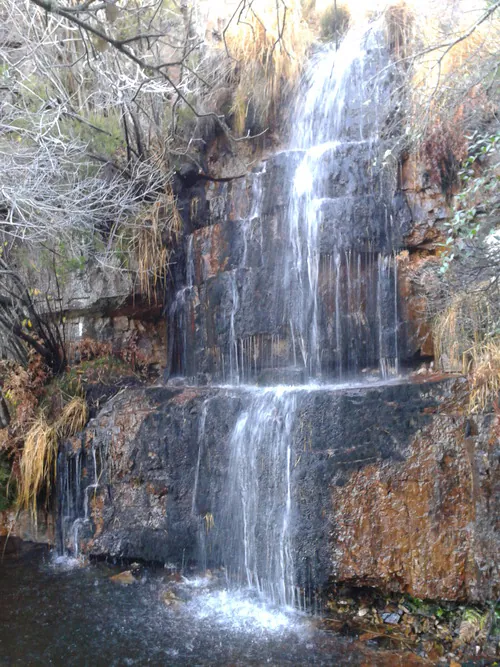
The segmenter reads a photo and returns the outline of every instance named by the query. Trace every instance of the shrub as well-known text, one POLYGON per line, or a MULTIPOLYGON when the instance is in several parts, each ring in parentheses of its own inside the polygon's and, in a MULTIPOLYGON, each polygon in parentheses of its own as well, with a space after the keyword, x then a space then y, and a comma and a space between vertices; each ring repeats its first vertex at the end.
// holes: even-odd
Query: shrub
POLYGON ((302 9, 299 0, 293 0, 282 6, 262 0, 257 0, 244 6, 232 19, 225 31, 224 42, 228 54, 233 61, 233 78, 237 82, 233 98, 234 130, 241 134, 252 124, 252 132, 277 124, 280 107, 297 81, 309 46, 312 40, 312 34, 302 15, 302 9))
POLYGON ((333 41, 337 42, 343 37, 349 26, 350 18, 350 14, 347 8, 343 6, 337 6, 337 4, 333 4, 326 9, 322 14, 320 18, 320 34, 321 40, 326 42, 333 41))

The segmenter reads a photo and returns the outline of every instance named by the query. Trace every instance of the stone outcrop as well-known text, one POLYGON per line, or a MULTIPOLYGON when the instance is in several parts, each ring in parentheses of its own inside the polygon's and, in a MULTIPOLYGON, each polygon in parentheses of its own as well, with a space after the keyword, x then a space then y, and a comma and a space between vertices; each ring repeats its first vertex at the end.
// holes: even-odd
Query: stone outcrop
POLYGON ((50 317, 55 313, 64 317, 64 329, 70 360, 78 343, 85 339, 110 344, 115 353, 131 347, 150 363, 162 369, 166 366, 167 346, 166 324, 163 305, 154 301, 150 302, 138 293, 134 278, 134 271, 120 269, 113 257, 82 257, 81 266, 60 266, 57 282, 52 263, 43 271, 40 267, 47 267, 47 260, 42 251, 33 257, 25 257, 25 250, 21 246, 17 263, 21 277, 41 295, 51 295, 47 305, 42 301, 39 308, 50 317))
POLYGON ((335 558, 335 579, 386 589, 406 592, 418 598, 486 600, 498 597, 500 566, 496 552, 499 546, 498 524, 500 479, 498 431, 492 428, 492 416, 477 419, 475 435, 467 434, 468 422, 462 417, 441 412, 414 438, 406 461, 396 464, 389 462, 367 466, 351 475, 345 488, 332 488, 332 502, 336 537, 339 543, 335 558))
MULTIPOLYGON (((333 581, 410 593, 417 597, 478 600, 491 599, 500 593, 498 553, 500 547, 499 492, 500 485, 498 423, 492 415, 467 420, 454 400, 451 380, 436 383, 404 384, 349 390, 297 390, 297 407, 292 430, 292 486, 294 559, 299 586, 321 588, 333 581)), ((112 400, 89 425, 82 439, 69 444, 59 466, 62 488, 72 479, 70 496, 62 490, 61 516, 67 516, 63 536, 69 548, 74 537, 73 520, 81 516, 78 535, 82 550, 91 555, 181 563, 200 562, 202 545, 209 566, 221 565, 218 559, 218 508, 228 475, 230 433, 251 397, 246 389, 168 387, 130 390, 112 400), (84 476, 76 487, 73 481, 78 470, 84 476)))
POLYGON ((54 512, 39 510, 37 514, 37 521, 34 522, 30 512, 25 510, 17 512, 14 508, 0 512, 0 545, 2 544, 1 540, 14 538, 29 542, 41 543, 51 545, 55 544, 55 527, 56 521, 54 512))

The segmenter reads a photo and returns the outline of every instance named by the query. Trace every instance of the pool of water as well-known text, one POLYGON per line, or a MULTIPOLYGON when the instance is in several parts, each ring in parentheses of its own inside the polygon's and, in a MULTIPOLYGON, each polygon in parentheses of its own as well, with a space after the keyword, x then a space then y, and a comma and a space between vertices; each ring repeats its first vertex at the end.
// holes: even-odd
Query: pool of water
POLYGON ((44 548, 33 548, 18 554, 6 556, 0 567, 0 659, 7 664, 133 665, 138 664, 197 665, 221 664, 230 665, 263 664, 331 664, 332 659, 341 655, 352 663, 348 643, 329 641, 319 650, 317 633, 310 618, 292 611, 274 610, 247 592, 227 590, 220 577, 194 576, 182 577, 157 570, 143 569, 137 574, 137 583, 130 585, 117 584, 109 578, 118 571, 102 562, 81 567, 77 561, 55 558, 44 548))
POLYGON ((278 665, 359 665, 388 664, 367 658, 366 652, 352 641, 321 629, 318 619, 293 611, 272 608, 250 592, 227 589, 222 575, 184 576, 164 570, 139 569, 136 583, 129 585, 117 584, 110 579, 119 570, 101 562, 83 566, 75 561, 56 558, 44 547, 23 547, 19 552, 5 556, 0 565, 0 664, 17 665, 278 665))

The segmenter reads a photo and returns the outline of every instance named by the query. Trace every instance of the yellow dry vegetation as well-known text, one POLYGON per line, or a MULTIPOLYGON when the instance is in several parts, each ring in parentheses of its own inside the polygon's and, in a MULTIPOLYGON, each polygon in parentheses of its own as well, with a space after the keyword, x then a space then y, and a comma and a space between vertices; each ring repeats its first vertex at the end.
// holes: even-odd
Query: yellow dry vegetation
POLYGON ((500 38, 500 11, 493 11, 493 4, 483 0, 463 0, 438 3, 433 0, 405 0, 399 2, 387 3, 388 24, 398 35, 402 47, 395 52, 407 69, 412 97, 412 108, 408 120, 410 125, 417 123, 422 137, 431 124, 442 121, 453 121, 463 113, 464 105, 477 99, 477 105, 486 103, 481 94, 481 86, 490 82, 488 63, 494 64, 500 38))
MULTIPOLYGON (((337 11, 348 12, 351 26, 385 14, 389 36, 394 47, 394 55, 405 63, 413 92, 413 116, 420 118, 425 117, 425 123, 450 111, 458 101, 452 99, 455 87, 449 84, 456 77, 471 79, 470 95, 475 96, 474 79, 479 65, 497 52, 500 30, 497 12, 482 20, 490 5, 484 0, 463 0, 439 3, 433 0, 337 0, 337 11)), ((279 105, 296 84, 311 44, 316 40, 321 17, 331 13, 336 4, 331 0, 288 1, 248 0, 240 3, 230 2, 222 3, 220 10, 225 16, 224 47, 234 64, 233 70, 237 83, 233 100, 234 130, 241 134, 249 124, 247 120, 252 116, 263 129, 276 121, 279 105)))
POLYGON ((140 292, 147 298, 150 303, 157 298, 157 286, 165 287, 171 253, 175 242, 182 229, 182 222, 171 187, 167 186, 165 193, 150 207, 146 209, 141 217, 135 221, 131 244, 137 258, 138 266, 137 272, 140 292))
POLYGON ((483 342, 480 346, 474 347, 470 350, 471 362, 469 408, 471 412, 480 412, 490 405, 491 402, 498 401, 500 393, 500 338, 498 336, 487 341, 483 342))
POLYGON ((433 336, 436 362, 446 371, 458 371, 468 376, 470 384, 469 408, 472 413, 483 410, 493 401, 497 400, 500 392, 500 336, 496 333, 498 329, 498 312, 494 308, 486 285, 482 285, 475 292, 457 294, 443 313, 435 318, 433 325, 433 336))
POLYGON ((240 5, 228 24, 224 34, 224 47, 232 61, 237 84, 233 100, 234 130, 241 135, 245 129, 247 119, 250 113, 257 119, 262 128, 276 120, 280 101, 284 100, 296 84, 309 47, 313 39, 313 34, 304 18, 301 3, 297 0, 275 3, 268 0, 256 0, 240 5))
POLYGON ((38 500, 42 492, 48 501, 56 477, 57 455, 59 442, 74 435, 83 429, 88 419, 88 407, 84 398, 76 396, 64 407, 58 419, 53 423, 48 422, 43 411, 35 418, 24 440, 24 446, 20 462, 20 474, 17 503, 20 509, 25 509, 30 511, 36 524, 38 500))

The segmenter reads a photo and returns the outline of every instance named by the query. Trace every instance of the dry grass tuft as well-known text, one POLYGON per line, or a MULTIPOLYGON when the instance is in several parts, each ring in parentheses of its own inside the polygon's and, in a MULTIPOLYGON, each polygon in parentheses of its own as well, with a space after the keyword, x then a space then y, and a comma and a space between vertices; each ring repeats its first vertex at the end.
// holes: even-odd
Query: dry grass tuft
POLYGON ((25 438, 20 464, 20 477, 18 487, 18 506, 31 512, 33 519, 36 525, 38 501, 42 494, 45 499, 45 503, 49 501, 56 476, 58 446, 59 442, 74 435, 83 429, 88 419, 88 407, 84 398, 76 396, 64 407, 60 416, 54 423, 49 424, 44 413, 40 413, 33 423, 25 438))
POLYGON ((332 41, 338 44, 349 27, 351 18, 349 10, 343 4, 337 3, 332 3, 321 12, 319 17, 320 37, 322 41, 332 41))
POLYGON ((430 141, 431 145, 437 142, 437 157, 455 154, 456 160, 461 161, 464 157, 465 143, 460 141, 472 126, 475 130, 496 107, 487 101, 493 91, 491 84, 497 65, 497 47, 500 36, 500 23, 498 11, 482 21, 488 9, 482 0, 461 0, 457 3, 416 2, 416 0, 406 0, 394 5, 389 12, 393 32, 397 36, 395 54, 403 59, 402 63, 407 72, 407 81, 410 85, 411 100, 407 113, 407 118, 413 129, 416 141, 424 144, 430 141), (450 135, 447 143, 442 135, 450 135))
POLYGON ((500 390, 500 356, 499 313, 488 292, 485 290, 468 293, 457 294, 443 314, 435 318, 433 326, 433 336, 436 360, 445 371, 460 371, 469 378, 470 388, 469 408, 471 412, 480 412, 498 399, 500 390))
POLYGON ((469 408, 471 412, 481 412, 492 402, 498 402, 500 391, 500 337, 496 337, 479 346, 470 350, 470 391, 469 408))
POLYGON ((253 131, 275 124, 278 118, 279 107, 293 88, 298 79, 308 49, 313 39, 312 33, 302 15, 301 3, 297 0, 292 0, 286 3, 271 3, 265 0, 255 0, 251 3, 245 3, 232 18, 225 30, 224 40, 227 53, 234 61, 233 73, 237 81, 236 91, 233 98, 234 130, 240 134, 249 129, 253 131))
POLYGON ((62 439, 70 437, 82 430, 87 422, 89 415, 88 406, 84 397, 76 396, 65 405, 59 418, 56 422, 56 427, 58 438, 62 439))
POLYGON ((138 276, 140 292, 146 297, 150 303, 157 300, 159 289, 165 288, 170 258, 174 244, 182 229, 182 221, 170 186, 163 196, 156 201, 135 223, 132 239, 132 245, 138 261, 138 276))
POLYGON ((43 492, 47 500, 50 496, 51 488, 56 475, 58 441, 56 425, 48 425, 44 414, 40 414, 35 420, 25 439, 23 452, 20 463, 20 477, 18 489, 18 503, 20 508, 29 510, 36 522, 37 510, 37 504, 39 496, 43 492))
POLYGON ((471 361, 479 349, 489 341, 497 325, 497 314, 494 310, 486 286, 479 286, 477 290, 469 292, 462 292, 454 296, 446 310, 434 319, 432 330, 436 360, 445 371, 460 371, 466 374, 471 367, 471 361))

